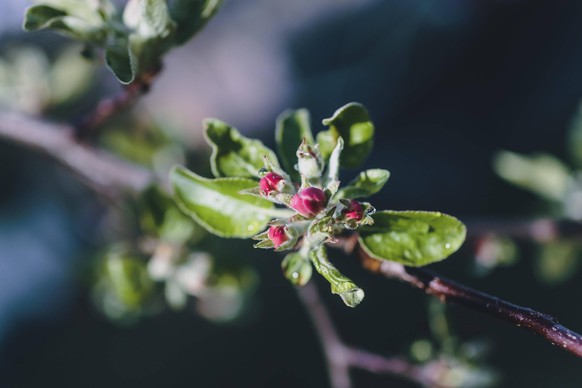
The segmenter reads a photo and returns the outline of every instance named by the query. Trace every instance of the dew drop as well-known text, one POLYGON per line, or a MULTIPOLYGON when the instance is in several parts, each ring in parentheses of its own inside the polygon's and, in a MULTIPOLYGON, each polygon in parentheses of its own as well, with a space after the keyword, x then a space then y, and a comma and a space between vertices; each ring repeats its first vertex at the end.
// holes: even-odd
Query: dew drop
POLYGON ((298 272, 293 272, 292 276, 294 279, 298 279, 299 277, 299 276, 298 272))
POLYGON ((451 244, 450 243, 446 243, 445 245, 445 249, 450 249, 451 248, 451 244))
POLYGON ((258 172, 258 176, 261 178, 265 176, 269 171, 269 170, 263 167, 264 168, 261 168, 258 172))

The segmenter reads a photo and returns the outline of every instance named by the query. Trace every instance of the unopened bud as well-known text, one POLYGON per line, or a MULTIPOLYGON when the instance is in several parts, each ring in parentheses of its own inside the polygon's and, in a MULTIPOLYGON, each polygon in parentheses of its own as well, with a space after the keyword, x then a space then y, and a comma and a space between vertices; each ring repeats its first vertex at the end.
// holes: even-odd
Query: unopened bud
POLYGON ((273 242, 274 247, 277 248, 289 240, 289 237, 286 232, 286 227, 284 226, 278 225, 280 226, 271 226, 268 231, 268 235, 269 239, 273 242))
POLYGON ((346 218, 347 219, 352 219, 358 221, 360 221, 364 216, 364 211, 362 206, 359 202, 355 200, 351 200, 349 204, 342 212, 346 218))
POLYGON ((309 179, 319 178, 322 173, 323 164, 318 155, 318 152, 315 150, 303 140, 297 152, 297 156, 298 160, 297 168, 300 174, 306 178, 309 179))
POLYGON ((277 192, 281 191, 282 186, 284 183, 284 178, 277 174, 272 172, 269 172, 260 179, 259 186, 262 193, 266 195, 273 191, 277 192))
POLYGON ((313 187, 309 187, 300 191, 292 197, 290 204, 291 207, 304 217, 308 218, 312 218, 321 212, 325 208, 327 200, 325 193, 321 189, 313 187))

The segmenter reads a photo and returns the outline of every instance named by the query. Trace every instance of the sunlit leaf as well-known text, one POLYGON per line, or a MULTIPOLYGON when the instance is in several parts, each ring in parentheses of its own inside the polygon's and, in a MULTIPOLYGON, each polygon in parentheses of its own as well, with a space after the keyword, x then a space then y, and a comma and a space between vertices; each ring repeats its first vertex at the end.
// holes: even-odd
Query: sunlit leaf
POLYGON ((352 168, 359 167, 368 157, 373 147, 374 126, 365 107, 358 103, 349 103, 336 111, 332 117, 322 121, 324 125, 329 126, 329 130, 320 132, 317 137, 321 152, 325 159, 329 158, 340 136, 344 139, 345 145, 341 160, 341 166, 347 168, 352 168))
POLYGON ((264 166, 264 157, 267 156, 270 161, 278 165, 276 155, 259 140, 252 140, 242 136, 238 130, 219 120, 213 119, 208 119, 204 121, 205 127, 205 135, 208 142, 212 146, 211 165, 213 174, 217 177, 251 177, 256 178, 260 169, 264 166))
POLYGON ((353 180, 337 192, 336 198, 361 198, 368 197, 380 191, 387 181, 390 175, 389 171, 381 169, 371 169, 362 172, 353 180))
POLYGON ((459 248, 465 240, 466 229, 463 223, 453 217, 437 212, 407 211, 382 211, 373 215, 374 222, 372 226, 363 227, 361 231, 359 241, 363 249, 374 258, 398 262, 410 266, 422 266, 445 259, 459 248))
POLYGON ((175 167, 170 174, 170 178, 174 191, 174 199, 180 208, 210 232, 222 237, 231 237, 246 238, 251 237, 266 227, 271 218, 277 216, 278 212, 270 201, 254 196, 242 194, 239 192, 256 186, 258 182, 244 178, 227 178, 209 179, 201 177, 189 171, 183 167, 175 167))

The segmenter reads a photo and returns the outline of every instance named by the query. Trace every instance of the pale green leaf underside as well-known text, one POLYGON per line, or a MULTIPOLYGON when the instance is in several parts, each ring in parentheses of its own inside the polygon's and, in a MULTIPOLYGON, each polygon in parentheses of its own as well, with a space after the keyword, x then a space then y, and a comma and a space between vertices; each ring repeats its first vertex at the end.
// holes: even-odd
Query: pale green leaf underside
POLYGON ((377 259, 390 260, 410 266, 421 266, 443 260, 460 248, 465 239, 466 231, 464 224, 455 218, 442 213, 417 211, 382 211, 373 215, 374 225, 362 229, 359 240, 362 247, 369 255, 377 259))
POLYGON ((212 146, 211 165, 213 174, 217 177, 248 177, 256 178, 260 169, 264 166, 264 157, 267 156, 271 162, 278 166, 277 158, 274 152, 267 147, 259 140, 252 140, 242 136, 238 130, 219 120, 215 119, 208 119, 204 121, 205 127, 205 135, 208 142, 212 146))
POLYGON ((248 238, 263 230, 276 212, 271 202, 255 196, 241 194, 240 191, 257 186, 257 182, 244 178, 228 178, 208 179, 197 175, 183 167, 177 166, 171 171, 170 180, 173 187, 175 201, 182 210, 210 232, 222 237, 248 238))
POLYGON ((390 175, 389 171, 381 169, 371 169, 361 172, 358 176, 339 191, 336 196, 337 199, 344 198, 363 198, 368 197, 380 191, 388 180, 390 175))

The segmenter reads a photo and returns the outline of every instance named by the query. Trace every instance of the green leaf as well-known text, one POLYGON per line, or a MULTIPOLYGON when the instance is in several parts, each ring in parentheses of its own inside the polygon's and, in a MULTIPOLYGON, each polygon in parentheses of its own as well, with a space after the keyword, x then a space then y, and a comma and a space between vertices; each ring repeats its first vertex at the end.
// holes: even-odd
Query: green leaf
POLYGON ((184 44, 194 35, 205 26, 208 21, 215 15, 222 5, 223 0, 174 0, 170 8, 170 14, 172 18, 177 24, 177 28, 174 41, 178 45, 184 44))
POLYGON ((264 166, 264 157, 267 156, 271 162, 278 166, 277 158, 273 151, 263 145, 261 141, 249 139, 241 135, 238 130, 219 120, 213 119, 208 119, 204 121, 205 129, 205 137, 212 148, 211 163, 212 172, 217 177, 249 177, 256 178, 260 169, 264 166))
POLYGON ((368 197, 380 191, 387 181, 390 175, 389 171, 381 169, 371 169, 362 172, 353 180, 343 188, 339 190, 336 196, 337 199, 344 198, 361 198, 368 197))
POLYGON ((61 10, 45 5, 36 5, 28 8, 25 12, 23 26, 24 31, 33 31, 45 28, 48 23, 54 18, 64 16, 68 14, 61 10))
POLYGON ((265 199, 239 193, 242 191, 256 186, 258 182, 244 178, 227 178, 209 179, 199 176, 180 166, 176 166, 170 173, 170 180, 174 190, 174 198, 181 210, 190 216, 211 233, 224 237, 248 238, 253 236, 266 227, 270 220, 278 215, 278 210, 273 208, 273 204, 265 199))
POLYGON ((311 259, 317 272, 323 276, 331 285, 331 292, 340 296, 345 304, 350 307, 356 307, 363 299, 365 295, 363 290, 355 285, 352 281, 340 272, 329 262, 325 246, 320 246, 319 248, 311 252, 311 259))
POLYGON ((561 161, 550 155, 544 154, 536 154, 529 156, 506 151, 500 151, 495 155, 494 162, 494 168, 497 174, 504 179, 515 185, 528 190, 547 199, 555 201, 562 201, 567 191, 570 180, 570 173, 568 167, 564 165, 561 161))
POLYGON ((120 46, 118 45, 107 48, 105 52, 106 65, 114 74, 122 84, 128 84, 134 81, 135 77, 134 71, 133 71, 127 46, 120 46))
POLYGON ((26 10, 23 25, 24 31, 33 31, 43 29, 53 29, 60 33, 78 40, 97 44, 101 44, 105 42, 107 35, 107 27, 105 19, 110 17, 110 6, 107 2, 91 4, 75 1, 66 1, 44 0, 38 5, 30 7, 26 10))
POLYGON ((297 157, 297 150, 304 137, 309 145, 313 145, 314 141, 311 129, 309 112, 305 109, 300 109, 295 111, 289 110, 282 113, 277 119, 275 137, 277 145, 277 149, 280 156, 283 167, 290 175, 294 181, 300 181, 299 173, 295 170, 295 166, 298 162, 297 157))
POLYGON ((166 0, 130 0, 127 5, 124 11, 123 18, 125 25, 133 31, 128 38, 128 52, 132 74, 134 79, 140 75, 149 72, 154 72, 161 67, 162 57, 172 46, 174 34, 176 28, 176 24, 170 17, 166 0))
POLYGON ((359 240, 362 247, 371 257, 398 262, 410 266, 421 266, 442 260, 458 250, 464 241, 466 233, 466 229, 463 223, 453 217, 437 212, 409 211, 382 211, 373 215, 374 222, 372 226, 362 227, 359 240))
POLYGON ((302 286, 306 284, 310 279, 312 275, 312 265, 310 261, 303 257, 300 253, 296 252, 292 252, 287 255, 281 264, 283 272, 285 276, 291 283, 295 285, 302 286))
POLYGON ((349 103, 336 111, 332 117, 323 120, 323 124, 330 127, 328 131, 323 131, 318 134, 317 139, 320 146, 320 150, 325 159, 329 158, 340 136, 344 139, 345 145, 341 160, 341 166, 347 168, 352 168, 359 167, 366 159, 369 155, 373 147, 374 126, 365 107, 358 103, 349 103))

